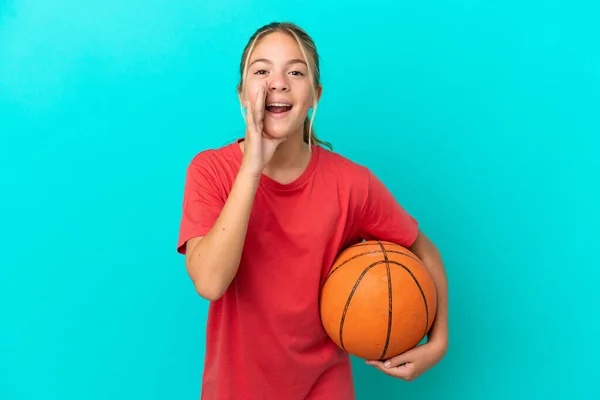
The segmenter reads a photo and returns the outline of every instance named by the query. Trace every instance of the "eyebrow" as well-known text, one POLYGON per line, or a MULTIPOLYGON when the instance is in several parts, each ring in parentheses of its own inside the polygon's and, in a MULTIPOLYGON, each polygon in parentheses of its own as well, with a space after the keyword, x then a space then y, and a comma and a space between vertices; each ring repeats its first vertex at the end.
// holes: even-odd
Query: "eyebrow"
MULTIPOLYGON (((287 65, 298 64, 298 63, 307 66, 306 62, 304 60, 300 59, 294 59, 290 60, 286 63, 287 65)), ((250 65, 249 63, 249 67, 256 63, 261 62, 268 63, 266 64, 271 64, 273 63, 269 60, 264 58, 254 60, 250 65)))

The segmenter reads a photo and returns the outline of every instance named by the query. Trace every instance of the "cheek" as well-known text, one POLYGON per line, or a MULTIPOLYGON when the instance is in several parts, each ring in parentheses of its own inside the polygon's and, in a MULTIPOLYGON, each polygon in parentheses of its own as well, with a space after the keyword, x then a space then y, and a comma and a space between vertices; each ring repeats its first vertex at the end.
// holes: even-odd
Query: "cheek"
POLYGON ((302 88, 299 92, 302 93, 301 96, 301 101, 302 107, 308 110, 309 108, 313 107, 313 95, 310 87, 306 88, 302 88))

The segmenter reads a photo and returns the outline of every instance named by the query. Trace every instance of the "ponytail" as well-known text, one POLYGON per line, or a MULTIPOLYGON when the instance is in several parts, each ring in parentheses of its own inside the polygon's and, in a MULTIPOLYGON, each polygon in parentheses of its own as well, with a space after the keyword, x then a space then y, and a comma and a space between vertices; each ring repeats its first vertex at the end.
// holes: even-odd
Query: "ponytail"
POLYGON ((313 144, 328 148, 333 151, 333 146, 328 142, 318 139, 314 132, 314 128, 311 127, 311 119, 307 116, 304 121, 303 136, 305 142, 311 145, 313 144))

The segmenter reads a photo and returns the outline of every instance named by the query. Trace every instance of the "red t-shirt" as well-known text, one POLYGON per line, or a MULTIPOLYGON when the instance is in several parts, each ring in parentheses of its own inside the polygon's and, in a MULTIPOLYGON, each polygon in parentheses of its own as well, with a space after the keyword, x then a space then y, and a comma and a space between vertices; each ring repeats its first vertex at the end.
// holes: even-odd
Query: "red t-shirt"
MULTIPOLYGON (((238 273, 224 295, 218 300, 210 303, 207 323, 205 364, 202 382, 202 399, 211 400, 275 399, 280 400, 354 400, 354 390, 349 357, 328 338, 321 324, 318 303, 320 287, 337 254, 346 247, 362 240, 379 239, 410 246, 417 237, 418 223, 398 204, 392 195, 368 169, 322 147, 314 146, 311 161, 299 178, 288 184, 281 184, 263 174, 254 201, 238 273)), ((220 148, 202 151, 193 158, 187 170, 180 232, 177 250, 184 255, 186 241, 193 237, 205 235, 212 227, 227 199, 241 164, 243 154, 238 141, 220 148)))

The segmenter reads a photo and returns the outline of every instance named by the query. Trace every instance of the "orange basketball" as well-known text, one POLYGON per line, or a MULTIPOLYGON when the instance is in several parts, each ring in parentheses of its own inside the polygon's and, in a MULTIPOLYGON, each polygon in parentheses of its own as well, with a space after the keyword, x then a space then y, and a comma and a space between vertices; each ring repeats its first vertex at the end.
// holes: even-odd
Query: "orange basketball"
POLYGON ((350 354, 364 359, 379 360, 387 359, 415 347, 425 337, 432 325, 437 309, 437 294, 433 280, 427 269, 417 256, 402 246, 385 241, 366 241, 349 247, 339 254, 327 277, 321 292, 320 303, 320 314, 323 325, 330 338, 341 348, 350 354))

